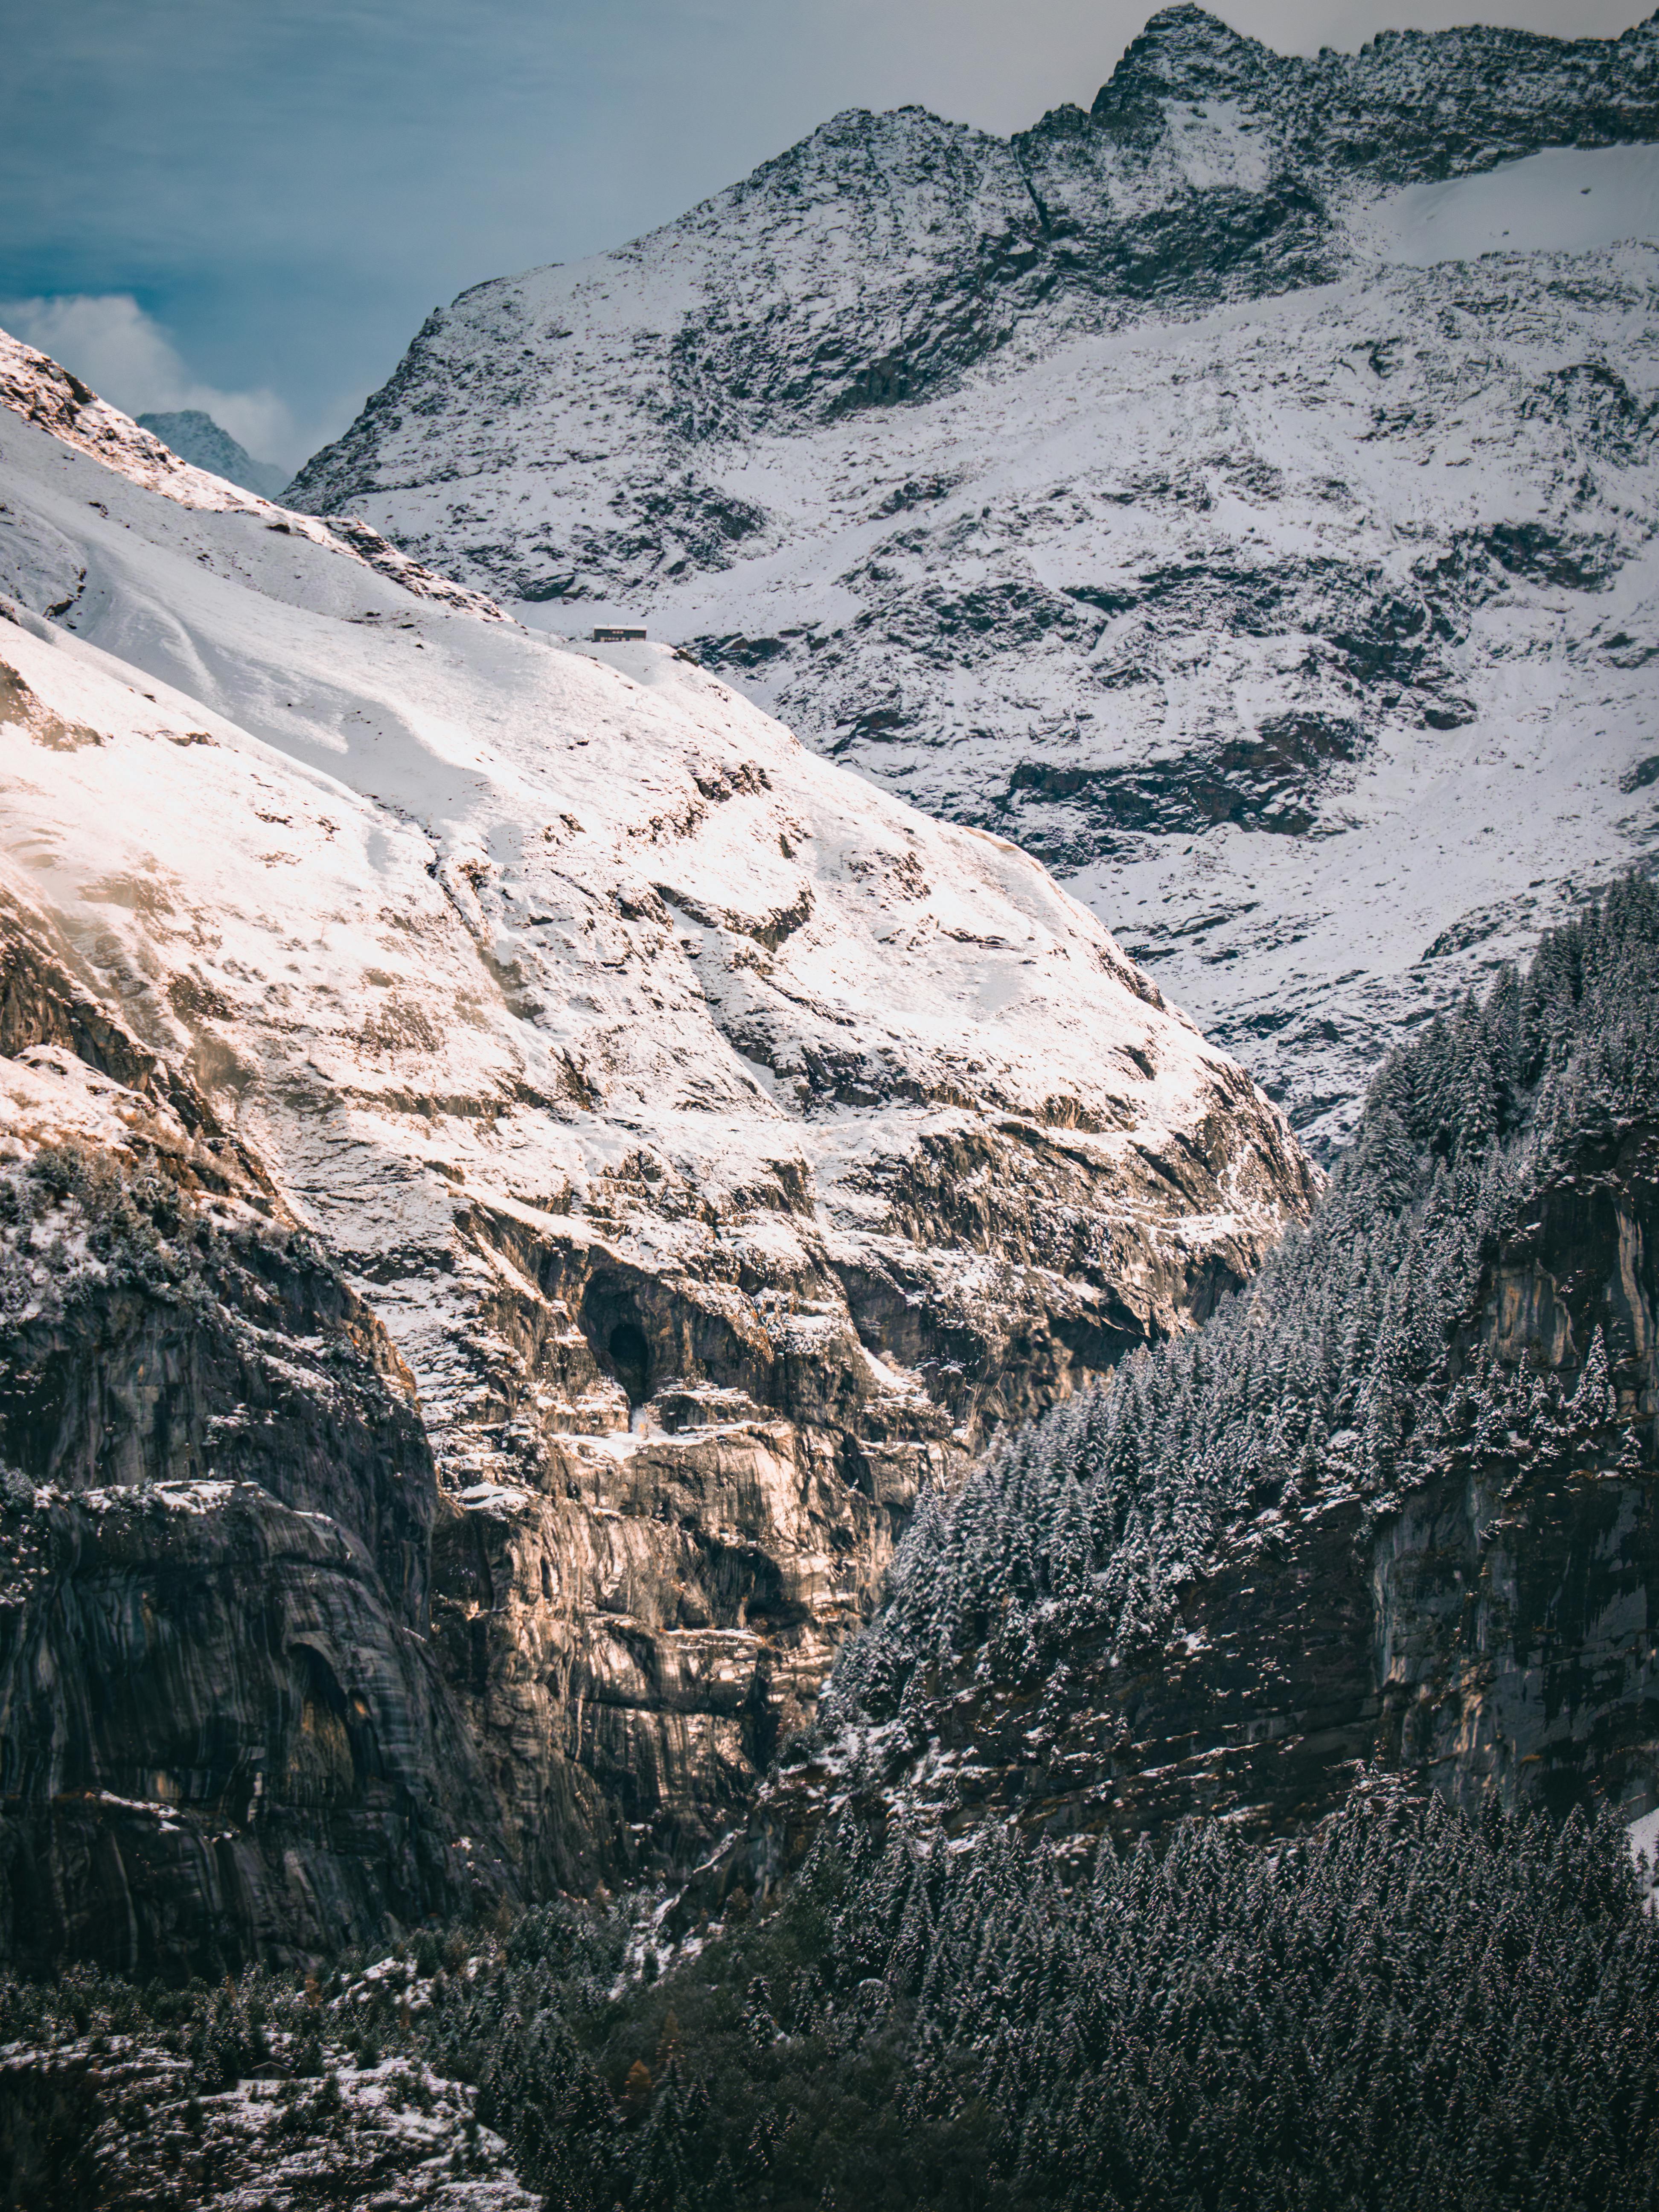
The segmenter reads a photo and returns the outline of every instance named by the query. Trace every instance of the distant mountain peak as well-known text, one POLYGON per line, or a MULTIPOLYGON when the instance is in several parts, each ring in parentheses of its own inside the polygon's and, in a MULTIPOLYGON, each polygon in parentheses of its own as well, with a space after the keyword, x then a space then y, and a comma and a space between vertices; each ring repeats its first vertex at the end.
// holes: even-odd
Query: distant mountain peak
POLYGON ((208 413, 197 408, 169 412, 150 412, 135 417, 140 426, 162 440, 179 458, 265 498, 277 498, 289 480, 289 472, 280 465, 255 459, 208 413))
POLYGON ((1206 9, 1182 2, 1156 12, 1129 46, 1101 97, 1120 79, 1153 76, 1166 94, 1193 82, 1197 73, 1219 67, 1235 72, 1244 64, 1255 72, 1283 64, 1283 58, 1261 42, 1239 33, 1206 9))
POLYGON ((1293 65, 1259 41, 1245 37, 1201 8, 1184 3, 1158 11, 1130 44, 1091 106, 1089 120, 1097 128, 1116 136, 1158 135, 1166 104, 1230 99, 1268 91, 1293 65))

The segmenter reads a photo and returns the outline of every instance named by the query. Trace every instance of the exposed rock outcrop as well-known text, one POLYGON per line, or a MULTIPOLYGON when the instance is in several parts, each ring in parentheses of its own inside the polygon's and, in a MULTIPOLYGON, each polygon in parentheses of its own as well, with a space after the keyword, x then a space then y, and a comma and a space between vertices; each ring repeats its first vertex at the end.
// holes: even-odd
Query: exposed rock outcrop
POLYGON ((1465 1048, 1485 1018, 1503 1036, 1517 988, 1466 1018, 1455 1053, 1437 1036, 1386 1075, 1337 1190, 1341 1226, 1278 1257, 1213 1347, 1121 1375, 1097 1419, 1052 1419, 951 1504, 927 1548, 902 1555, 878 1626, 842 1659, 823 1723, 787 1755, 745 1838, 691 1893, 702 1904, 721 1882, 790 1864, 831 1807, 850 1800, 959 1834, 1008 1815, 1051 1837, 1164 1835, 1188 1814, 1216 1814, 1262 1836, 1296 1832, 1335 1808, 1372 1765, 1477 1813, 1486 1802, 1645 1815, 1659 1805, 1659 1151, 1650 996, 1659 905, 1646 887, 1627 888, 1617 917, 1546 943, 1552 967, 1523 987, 1540 1007, 1569 962, 1618 939, 1637 950, 1621 979, 1565 990, 1543 1024, 1557 1067, 1530 1133, 1515 1102, 1538 1077, 1535 1048, 1525 1044, 1497 1080, 1509 1103, 1490 1116, 1465 1048), (1415 1133, 1440 1147, 1426 1174, 1391 1103, 1414 1098, 1415 1133), (1466 1071, 1444 1091, 1435 1055, 1466 1071), (1340 1244, 1360 1253, 1345 1280, 1340 1244))
POLYGON ((0 1957, 40 1969, 66 1954, 93 1954, 140 1975, 224 1971, 254 1955, 291 1961, 499 1895, 514 1882, 478 1756, 425 1637, 435 1472, 407 1372, 374 1316, 269 1192, 244 1175, 231 1146, 191 1139, 168 1109, 94 1073, 61 1047, 43 1044, 0 1060, 0 1957))

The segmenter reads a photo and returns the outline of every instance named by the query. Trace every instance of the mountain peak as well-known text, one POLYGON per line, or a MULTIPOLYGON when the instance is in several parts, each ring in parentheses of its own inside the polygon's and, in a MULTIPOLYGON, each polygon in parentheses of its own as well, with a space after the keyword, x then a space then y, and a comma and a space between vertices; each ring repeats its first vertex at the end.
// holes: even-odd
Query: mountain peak
POLYGON ((849 180, 866 181, 885 174, 900 178, 918 168, 924 171, 963 142, 976 142, 994 149, 1000 143, 965 125, 945 118, 921 105, 911 104, 890 111, 850 108, 837 112, 798 143, 763 164, 747 178, 706 204, 713 210, 774 191, 781 185, 792 195, 808 179, 844 191, 849 180))
POLYGON ((1195 52, 1265 54, 1270 51, 1259 41, 1240 33, 1213 13, 1189 0, 1176 0, 1175 4, 1159 9, 1148 18, 1133 46, 1185 54, 1195 52))
POLYGON ((1358 52, 1278 55, 1196 5, 1154 15, 1088 114, 1062 106, 1008 141, 913 109, 840 114, 743 182, 617 255, 489 287, 426 329, 355 426, 305 469, 289 498, 312 513, 360 513, 424 562, 514 603, 554 630, 643 618, 780 708, 826 751, 949 816, 1032 843, 1137 939, 1328 1142, 1372 1062, 1378 1002, 1425 1004, 1510 928, 1517 951, 1543 885, 1646 833, 1620 780, 1647 772, 1645 570, 1613 618, 1604 592, 1648 553, 1650 353, 1622 305, 1650 276, 1618 242, 1652 235, 1659 100, 1651 33, 1565 40, 1493 27, 1392 35, 1358 52), (1491 813, 1460 808, 1395 848, 1381 793, 1425 748, 1480 785, 1516 728, 1501 629, 1529 594, 1581 628, 1538 760, 1565 789, 1594 757, 1599 793, 1568 839, 1512 768, 1491 785, 1491 813), (1310 894, 1287 857, 1304 848, 1338 876, 1364 839, 1389 851, 1372 877, 1412 886, 1363 975, 1346 923, 1352 893, 1310 894), (1293 1018, 1277 964, 1316 908, 1328 965, 1297 952, 1293 1018), (1511 915, 1491 859, 1504 837, 1536 878, 1511 915), (1555 256, 1609 253, 1583 297, 1559 289, 1555 256), (1224 853, 1239 871, 1227 900, 1211 894, 1224 853), (1592 453, 1601 516, 1577 493, 1592 453), (1206 902, 1177 922, 1179 882, 1206 902), (1197 319, 1225 303, 1224 338, 1197 319), (1479 412, 1453 396, 1478 379, 1479 412))
MULTIPOLYGON (((388 1726, 448 1787, 450 1739, 433 1669, 502 1632, 455 1692, 484 1739, 527 1746, 501 1816, 547 1887, 712 1847, 775 1741, 801 1723, 836 1639, 860 1616, 918 1487, 962 1464, 993 1423, 1018 1422, 1212 1305, 1309 1206, 1313 1178, 1280 1115, 1126 961, 1103 927, 1006 839, 939 823, 803 750, 781 725, 661 642, 558 646, 432 590, 360 526, 288 514, 186 465, 40 356, 0 337, 1 618, 1 1057, 134 1028, 120 1063, 207 1120, 226 1084, 258 1089, 264 1183, 355 1281, 419 1395, 406 1421, 445 1560, 430 1579, 432 1632, 388 1726), (604 1610, 613 1569, 640 1547, 625 1644, 604 1610), (584 1699, 629 1715, 622 1735, 580 1739, 584 1699), (164 882, 167 964, 149 949, 162 904, 109 886, 164 882), (45 840, 62 873, 21 872, 16 851, 45 840), (508 1600, 475 1631, 479 1571, 508 1600), (511 1640, 531 1617, 558 1677, 511 1640), (52 947, 106 941, 72 976, 52 947)), ((251 1726, 322 1693, 346 1710, 356 1650, 397 1652, 398 1583, 346 1610, 355 1655, 315 1678, 305 1634, 262 1640, 275 1680, 246 1672, 241 1609, 220 1614, 196 1682, 252 1681, 251 1726)), ((0 1069, 0 1184, 17 1173, 8 1116, 61 1136, 136 1105, 87 1102, 79 1075, 0 1069)), ((155 1434, 169 1473, 262 1480, 201 1394, 155 1434)), ((364 1447, 361 1526, 402 1576, 401 1462, 364 1447)), ((349 1565, 307 1531, 316 1494, 289 1486, 280 1528, 331 1606, 349 1565)), ((312 1785, 279 1738, 259 1818, 281 1869, 280 1793, 312 1785)), ((35 1373, 11 1303, 0 1297, 0 1370, 35 1373)), ((490 1811, 452 1793, 443 1836, 490 1834, 490 1811)), ((172 1741, 207 1741, 210 1723, 155 1696, 172 1741)), ((0 1282, 33 1221, 0 1208, 0 1282)), ((0 1647, 0 1704, 17 1653, 38 1648, 9 1625, 0 1647)), ((204 1547, 244 1507, 213 1491, 204 1547)), ((15 1396, 0 1396, 0 1445, 16 1465, 15 1396)))
POLYGON ((148 429, 182 459, 263 497, 276 498, 286 487, 290 472, 276 464, 257 459, 206 411, 193 409, 168 412, 149 412, 135 418, 141 428, 148 429))
POLYGON ((1141 107, 1148 101, 1232 95, 1249 86, 1254 88, 1285 65, 1282 58, 1260 42, 1241 33, 1203 8, 1179 0, 1179 3, 1157 11, 1129 46, 1110 78, 1097 96, 1092 112, 1097 123, 1141 107))

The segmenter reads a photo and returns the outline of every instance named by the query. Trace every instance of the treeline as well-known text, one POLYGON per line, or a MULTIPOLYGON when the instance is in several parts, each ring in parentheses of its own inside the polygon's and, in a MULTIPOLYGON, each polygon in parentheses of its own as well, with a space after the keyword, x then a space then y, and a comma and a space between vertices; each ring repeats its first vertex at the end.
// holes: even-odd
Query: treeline
POLYGON ((1577 1158, 1659 1111, 1659 890, 1632 878, 1577 921, 1547 935, 1523 977, 1511 969, 1387 1061, 1308 1228, 1287 1237, 1250 1285, 1198 1330, 1129 1361, 1110 1385, 1083 1394, 992 1450, 953 1499, 924 1501, 892 1570, 884 1612, 843 1653, 823 1708, 822 1741, 851 1724, 908 1718, 919 1741, 923 1676, 972 1664, 996 1680, 1021 1680, 1057 1664, 1080 1638, 1119 1649, 1158 1638, 1174 1624, 1179 1585, 1212 1564, 1231 1533, 1263 1513, 1291 1516, 1345 1492, 1364 1497, 1380 1515, 1429 1478, 1504 1458, 1525 1468, 1639 1464, 1639 1437, 1619 1416, 1605 1343, 1597 1330, 1569 1393, 1554 1376, 1487 1359, 1476 1343, 1478 1295, 1500 1244, 1524 1226, 1530 1198, 1577 1158))
MULTIPOLYGON (((185 2058, 199 2130, 201 2106, 253 2069, 319 2084, 293 2112, 315 2130, 340 2109, 333 2077, 396 2055, 478 2085, 477 2118, 507 2136, 520 2179, 558 2212, 1640 2212, 1659 2200, 1659 1928, 1644 1912, 1618 1823, 1516 1824, 1494 1811, 1479 1829, 1439 1804, 1391 1799, 1379 1783, 1307 1838, 1268 1848, 1218 1824, 1188 1824, 1164 1851, 1102 1850, 1080 1880, 1010 1828, 985 1831, 966 1849, 846 1822, 820 1841, 780 1910, 719 1934, 660 1975, 635 1972, 645 1923, 560 1905, 526 1914, 507 1935, 422 1935, 393 1972, 343 1971, 316 1985, 254 1972, 216 1990, 147 1993, 87 1973, 44 1990, 0 1983, 0 2041, 33 2046, 164 2037, 185 2058)), ((103 2203, 106 2171, 143 2172, 121 2131, 150 2130, 158 2194, 118 2201, 166 2203, 166 2162, 185 2129, 145 2108, 86 2097, 79 2122, 59 2116, 58 2167, 37 2164, 25 2202, 44 2212, 103 2203)))

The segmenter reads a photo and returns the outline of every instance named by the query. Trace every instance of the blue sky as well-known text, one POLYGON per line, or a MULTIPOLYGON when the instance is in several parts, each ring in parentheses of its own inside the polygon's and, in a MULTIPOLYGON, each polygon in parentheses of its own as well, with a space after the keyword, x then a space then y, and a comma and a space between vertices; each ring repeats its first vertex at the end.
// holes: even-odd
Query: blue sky
MULTIPOLYGON (((0 89, 0 318, 130 409, 203 404, 261 456, 294 464, 343 425, 392 368, 427 310, 483 277, 600 250, 666 220, 847 106, 888 107, 912 100, 1001 133, 1022 127, 1064 99, 1087 104, 1151 9, 1143 0, 85 0, 52 8, 10 0, 0 89)), ((1434 27, 1474 15, 1577 36, 1615 33, 1639 12, 1630 0, 1466 0, 1460 8, 1376 0, 1238 0, 1217 12, 1285 51, 1356 46, 1385 24, 1434 27)))

